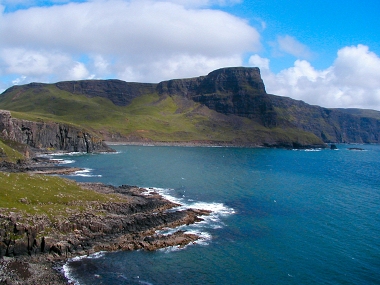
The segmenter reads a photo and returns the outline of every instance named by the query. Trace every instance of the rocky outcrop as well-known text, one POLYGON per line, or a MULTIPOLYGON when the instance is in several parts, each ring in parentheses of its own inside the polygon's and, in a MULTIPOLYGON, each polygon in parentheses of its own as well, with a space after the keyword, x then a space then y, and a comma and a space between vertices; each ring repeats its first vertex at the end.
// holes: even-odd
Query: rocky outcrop
POLYGON ((235 68, 224 68, 211 72, 206 76, 189 79, 182 79, 165 81, 158 84, 157 88, 158 94, 180 95, 205 105, 211 109, 223 114, 230 115, 235 115, 249 118, 261 124, 266 127, 272 127, 276 126, 276 114, 269 98, 266 93, 264 84, 261 77, 259 68, 251 68, 237 67, 235 68))
MULTIPOLYGON (((269 95, 271 101, 278 115, 277 117, 278 125, 281 126, 295 128, 312 133, 319 137, 326 143, 380 143, 380 120, 374 117, 369 116, 365 116, 365 111, 362 109, 361 116, 357 115, 351 114, 343 109, 331 109, 310 105, 304 102, 281 96, 269 95)), ((370 110, 370 114, 377 111, 370 110)))
MULTIPOLYGON (((258 68, 236 67, 215 70, 205 76, 193 78, 168 80, 158 84, 142 83, 130 83, 117 80, 91 80, 59 82, 53 85, 37 83, 32 83, 22 86, 15 86, 5 91, 2 95, 3 108, 21 112, 25 112, 25 108, 19 108, 15 101, 27 100, 37 94, 48 94, 54 90, 53 98, 61 96, 63 92, 56 92, 57 88, 73 94, 80 94, 89 97, 102 97, 111 100, 115 105, 126 106, 140 96, 153 93, 161 95, 157 102, 140 103, 143 111, 147 104, 155 104, 171 96, 177 107, 176 114, 183 112, 189 124, 199 130, 212 129, 216 134, 232 128, 230 143, 251 142, 255 145, 285 146, 290 147, 295 143, 304 146, 318 142, 380 143, 380 112, 372 110, 345 109, 330 109, 317 106, 312 106, 304 102, 285 97, 267 94, 258 68), (203 118, 198 123, 193 117, 203 118)), ((77 145, 87 145, 86 136, 76 130, 72 133, 66 135, 69 131, 65 126, 62 130, 58 129, 53 130, 60 137, 53 145, 69 145, 71 149, 77 145), (74 142, 75 132, 78 133, 78 139, 74 142)), ((123 133, 124 129, 119 129, 110 134, 107 130, 102 130, 102 136, 113 141, 148 141, 152 138, 136 131, 127 134, 123 133)), ((39 127, 25 125, 23 141, 36 141, 36 132, 39 127), (32 136, 29 130, 34 130, 32 136)), ((158 127, 149 125, 151 133, 156 133, 159 138, 162 126, 160 123, 158 127)), ((161 121, 155 114, 145 114, 154 120, 161 121)), ((11 126, 7 126, 9 137, 13 135, 11 126)), ((182 134, 188 134, 193 131, 184 129, 182 134)), ((31 109, 35 108, 36 103, 27 106, 31 109)), ((54 114, 54 110, 46 109, 49 114, 54 114)), ((97 122, 97 118, 93 118, 89 124, 97 122)), ((144 114, 138 113, 144 121, 144 114)), ((46 142, 41 144, 48 146, 46 142)), ((129 122, 127 117, 125 122, 129 122)))
MULTIPOLYGON (((153 250, 169 246, 183 246, 198 239, 198 236, 180 231, 167 235, 157 233, 157 230, 165 228, 174 228, 178 226, 203 221, 199 216, 208 215, 209 211, 193 209, 178 210, 172 209, 180 205, 167 201, 155 192, 147 193, 145 189, 126 185, 115 187, 98 183, 86 183, 81 186, 86 189, 103 193, 122 195, 127 198, 128 202, 93 202, 84 206, 85 210, 81 212, 66 209, 66 216, 55 216, 53 220, 44 215, 26 215, 21 212, 10 212, 5 209, 0 209, 0 256, 36 255, 42 253, 48 253, 60 256, 73 256, 101 250, 131 250, 142 249, 153 250)), ((27 197, 22 199, 21 203, 28 203, 27 197)), ((70 205, 74 205, 77 201, 72 201, 70 205)))
POLYGON ((62 124, 51 122, 36 122, 12 118, 10 111, 0 110, 0 135, 2 139, 9 140, 24 144, 36 149, 50 149, 74 152, 99 152, 112 151, 99 137, 84 130, 66 124, 62 124))
POLYGON ((129 104, 135 98, 142 95, 146 94, 150 94, 155 92, 156 84, 146 83, 139 83, 127 82, 119 80, 84 80, 80 81, 71 81, 59 82, 55 84, 59 89, 64 90, 73 94, 82 94, 88 97, 101 97, 106 98, 110 100, 116 105, 121 106, 125 106, 129 104))

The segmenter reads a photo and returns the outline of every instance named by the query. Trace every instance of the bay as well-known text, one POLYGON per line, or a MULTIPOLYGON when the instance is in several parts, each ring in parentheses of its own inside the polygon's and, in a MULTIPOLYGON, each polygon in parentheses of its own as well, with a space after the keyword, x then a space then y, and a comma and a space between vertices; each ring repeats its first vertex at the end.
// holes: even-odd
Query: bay
POLYGON ((338 145, 338 150, 295 150, 251 148, 201 147, 115 146, 117 154, 76 154, 61 157, 76 167, 88 168, 85 172, 69 177, 78 181, 101 182, 114 185, 128 184, 143 187, 156 187, 165 195, 189 207, 196 206, 215 210, 213 215, 204 222, 183 229, 198 233, 203 237, 200 242, 182 249, 173 248, 151 252, 140 251, 130 252, 103 253, 88 257, 69 261, 65 267, 68 276, 78 284, 379 284, 380 274, 380 145, 338 145), (358 147, 365 150, 348 150, 353 147, 358 147))

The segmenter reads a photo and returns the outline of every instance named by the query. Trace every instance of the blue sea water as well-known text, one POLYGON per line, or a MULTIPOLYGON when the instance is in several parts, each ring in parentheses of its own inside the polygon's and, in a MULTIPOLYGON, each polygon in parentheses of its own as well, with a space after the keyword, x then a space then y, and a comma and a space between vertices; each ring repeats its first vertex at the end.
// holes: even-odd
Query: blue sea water
POLYGON ((338 145, 338 150, 294 150, 251 148, 200 147, 115 146, 118 153, 62 156, 70 165, 89 169, 69 178, 81 181, 101 182, 114 185, 130 184, 145 187, 155 187, 162 193, 186 206, 214 209, 214 214, 204 222, 182 229, 198 233, 203 237, 200 242, 182 249, 172 248, 151 252, 142 251, 128 252, 100 253, 89 257, 71 260, 65 266, 66 274, 78 284, 298 284, 380 284, 380 145, 359 145, 364 151, 348 150, 354 145, 338 145))

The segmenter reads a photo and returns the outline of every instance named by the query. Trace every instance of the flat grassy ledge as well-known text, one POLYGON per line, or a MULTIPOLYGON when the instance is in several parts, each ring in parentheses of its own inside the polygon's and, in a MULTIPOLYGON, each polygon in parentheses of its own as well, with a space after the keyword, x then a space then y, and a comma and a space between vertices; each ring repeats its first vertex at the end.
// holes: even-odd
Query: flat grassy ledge
POLYGON ((51 176, 22 173, 10 173, 0 172, 0 208, 6 212, 20 212, 25 214, 40 215, 44 214, 51 219, 58 216, 66 216, 70 213, 76 212, 80 212, 89 207, 94 203, 121 202, 127 202, 127 198, 120 195, 112 194, 103 194, 82 188, 76 182, 55 176, 51 176))

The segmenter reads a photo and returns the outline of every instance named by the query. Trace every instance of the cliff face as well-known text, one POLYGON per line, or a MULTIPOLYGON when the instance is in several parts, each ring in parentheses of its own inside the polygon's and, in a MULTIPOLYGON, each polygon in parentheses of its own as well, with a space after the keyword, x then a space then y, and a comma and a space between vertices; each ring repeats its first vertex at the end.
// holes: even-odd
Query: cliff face
POLYGON ((223 114, 230 115, 235 115, 251 119, 267 127, 272 127, 276 125, 276 114, 274 111, 273 106, 267 94, 258 68, 248 68, 238 67, 236 68, 225 68, 213 71, 206 76, 190 79, 181 79, 165 81, 158 84, 157 88, 158 94, 180 95, 199 103, 206 105, 209 108, 223 114))
POLYGON ((72 152, 88 152, 86 153, 97 152, 112 151, 100 138, 89 133, 87 131, 78 129, 68 125, 55 123, 46 123, 15 119, 11 117, 11 113, 8 111, 0 110, 0 122, 1 138, 14 141, 25 144, 37 149, 46 149, 48 148, 72 152))
MULTIPOLYGON (((313 133, 319 137, 325 142, 352 143, 380 143, 380 120, 373 117, 369 117, 364 116, 365 112, 363 110, 361 116, 357 115, 351 115, 352 111, 345 112, 345 109, 330 109, 309 105, 304 102, 281 96, 270 95, 271 102, 275 108, 278 115, 278 125, 286 127, 294 127, 298 129, 313 133)), ((369 113, 376 112, 371 110, 369 113)))
MULTIPOLYGON (((156 84, 123 82, 119 80, 90 80, 59 82, 53 85, 34 83, 22 86, 15 86, 5 91, 0 98, 0 108, 21 112, 34 112, 37 107, 40 114, 47 113, 49 118, 70 115, 64 119, 75 123, 77 119, 87 129, 106 121, 110 125, 98 127, 99 134, 110 131, 109 138, 117 137, 121 140, 129 138, 143 140, 176 140, 181 141, 208 140, 212 141, 217 140, 231 142, 250 142, 256 145, 264 145, 270 141, 275 145, 280 141, 287 144, 298 143, 306 144, 310 139, 314 142, 380 143, 380 112, 372 110, 345 109, 331 109, 308 105, 304 102, 285 97, 267 94, 258 68, 233 67, 215 70, 207 75, 194 78, 169 80, 156 84), (86 98, 103 97, 112 101, 112 106, 127 106, 126 109, 106 107, 100 104, 86 112, 92 105, 86 98), (127 109, 133 99, 148 95, 131 109, 127 109), (87 96, 79 104, 71 94, 87 96), (171 103, 164 105, 167 98, 172 99, 171 103), (76 111, 65 109, 69 105, 76 111), (166 134, 163 130, 170 130, 170 135, 166 134), (159 135, 149 137, 149 133, 159 135), (184 116, 175 117, 180 113, 184 116), (102 116, 108 117, 102 121, 102 116), (175 138, 170 137, 175 133, 175 138)), ((25 141, 32 145, 73 149, 94 149, 92 139, 88 140, 89 134, 66 126, 44 126, 39 123, 24 122, 18 127, 22 130, 24 138, 19 140, 25 141), (37 137, 40 131, 54 134, 49 141, 37 137)))
POLYGON ((81 94, 85 95, 89 97, 101 97, 110 99, 115 105, 121 106, 125 106, 129 104, 133 99, 139 96, 146 94, 155 93, 156 84, 144 83, 136 83, 126 82, 119 80, 83 80, 81 81, 73 81, 59 82, 55 84, 59 89, 75 94, 81 94))

